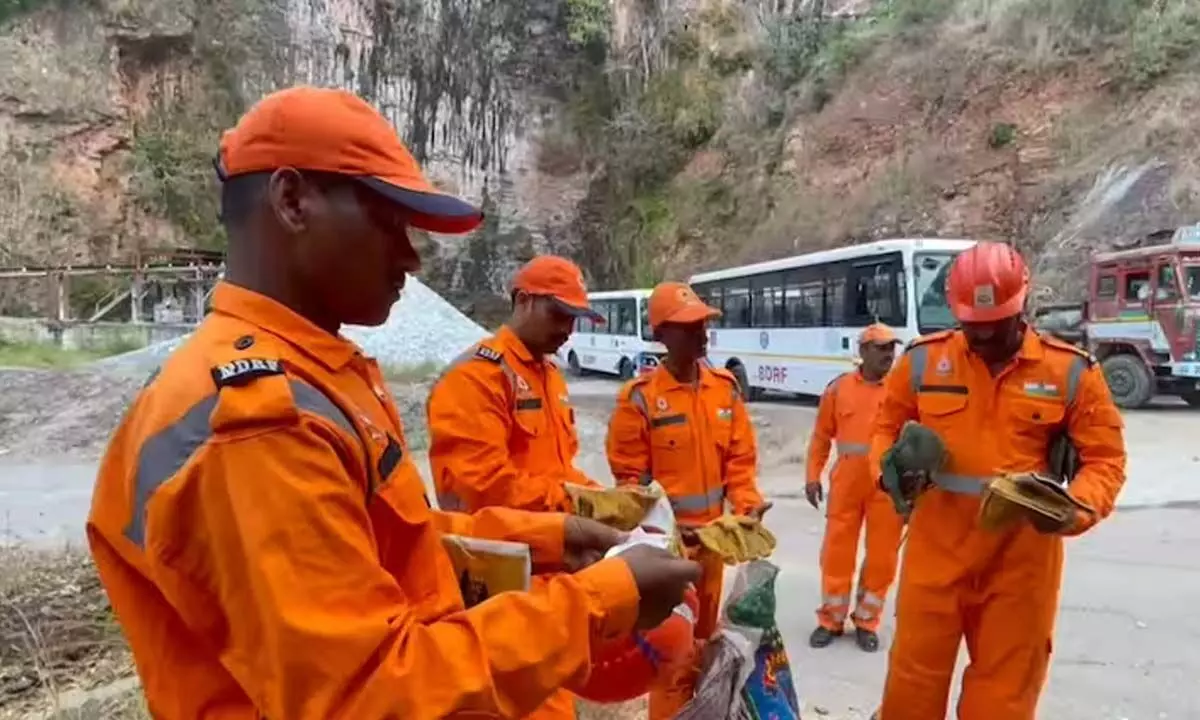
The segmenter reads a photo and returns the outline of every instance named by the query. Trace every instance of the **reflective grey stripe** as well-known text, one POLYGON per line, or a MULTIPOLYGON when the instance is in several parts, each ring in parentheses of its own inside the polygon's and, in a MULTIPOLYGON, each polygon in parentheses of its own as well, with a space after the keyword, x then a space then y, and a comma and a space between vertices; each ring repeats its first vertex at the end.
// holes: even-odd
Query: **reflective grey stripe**
MULTIPOLYGON (((218 395, 214 393, 193 405, 180 419, 146 439, 139 452, 135 480, 133 512, 124 533, 128 539, 140 547, 145 547, 145 516, 148 503, 156 490, 177 474, 187 462, 212 436, 210 417, 217 403, 218 395)), ((290 385, 297 408, 323 418, 343 429, 354 438, 360 438, 351 421, 325 394, 300 380, 290 379, 290 385)), ((247 474, 253 476, 253 471, 248 469, 247 474)))
POLYGON ((925 372, 927 361, 927 347, 922 345, 909 350, 906 354, 910 357, 910 386, 914 394, 919 392, 925 372))
POLYGON ((665 416, 651 419, 651 428, 658 428, 686 424, 687 420, 686 415, 678 414, 679 415, 665 416))
POLYGON ((641 386, 637 386, 631 391, 629 399, 643 414, 648 416, 648 404, 646 400, 641 386))
POLYGON ((458 512, 465 512, 465 505, 461 500, 457 494, 451 491, 437 493, 439 509, 443 511, 458 512))
POLYGON ((981 495, 984 487, 988 480, 987 478, 944 473, 937 473, 932 478, 934 486, 949 492, 966 495, 981 495))
POLYGON ((822 600, 823 605, 830 608, 845 607, 849 605, 850 601, 850 596, 825 595, 822 600))
POLYGON ((1088 361, 1082 357, 1076 357, 1068 370, 1065 402, 1068 407, 1072 405, 1076 398, 1083 374, 1087 369, 1089 365, 1088 361))
MULTIPOLYGON (((642 386, 638 385, 631 390, 629 398, 630 402, 649 420, 649 413, 648 404, 645 397, 642 386)), ((648 468, 639 475, 638 481, 641 486, 649 486, 653 481, 652 471, 648 468)))
POLYGON ((860 606, 865 606, 872 607, 877 609, 882 607, 884 603, 884 599, 872 592, 859 593, 858 602, 860 606))
POLYGON ((838 442, 837 447, 839 456, 866 456, 869 452, 869 444, 861 443, 838 442))
POLYGON ((725 498, 725 487, 716 487, 705 493, 675 497, 670 500, 674 510, 678 512, 701 512, 716 504, 723 502, 725 498))

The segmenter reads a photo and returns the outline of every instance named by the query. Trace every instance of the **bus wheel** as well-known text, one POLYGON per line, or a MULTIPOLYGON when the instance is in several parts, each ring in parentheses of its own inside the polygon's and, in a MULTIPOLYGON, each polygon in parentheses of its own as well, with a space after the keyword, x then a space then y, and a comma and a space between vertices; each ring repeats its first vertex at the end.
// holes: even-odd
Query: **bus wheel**
POLYGON ((635 374, 635 368, 632 362, 627 358, 622 358, 618 369, 620 380, 628 380, 633 378, 635 374))
POLYGON ((577 355, 574 351, 570 351, 568 358, 568 368, 571 375, 577 377, 582 376, 582 369, 577 355))
POLYGON ((1142 407, 1149 403, 1154 393, 1154 380, 1142 359, 1135 355, 1122 353, 1109 356, 1101 364, 1108 385, 1114 401, 1119 407, 1126 409, 1134 409, 1142 407))

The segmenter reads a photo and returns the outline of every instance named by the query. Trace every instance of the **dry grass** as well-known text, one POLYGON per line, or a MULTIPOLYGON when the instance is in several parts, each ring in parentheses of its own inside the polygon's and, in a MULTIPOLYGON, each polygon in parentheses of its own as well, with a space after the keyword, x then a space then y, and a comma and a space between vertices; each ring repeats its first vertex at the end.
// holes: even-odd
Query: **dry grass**
MULTIPOLYGON (((0 720, 37 717, 55 720, 147 720, 151 717, 135 680, 131 659, 89 556, 79 547, 56 551, 40 551, 6 545, 0 547, 0 720)), ((603 706, 580 703, 580 720, 640 720, 645 717, 645 699, 619 705, 603 706)))
POLYGON ((97 716, 91 714, 96 703, 85 703, 74 709, 70 697, 74 692, 105 686, 133 674, 131 659, 89 556, 82 549, 72 548, 49 552, 0 545, 0 719, 37 716, 118 718, 139 717, 125 709, 140 702, 138 698, 115 697, 104 700, 97 716))

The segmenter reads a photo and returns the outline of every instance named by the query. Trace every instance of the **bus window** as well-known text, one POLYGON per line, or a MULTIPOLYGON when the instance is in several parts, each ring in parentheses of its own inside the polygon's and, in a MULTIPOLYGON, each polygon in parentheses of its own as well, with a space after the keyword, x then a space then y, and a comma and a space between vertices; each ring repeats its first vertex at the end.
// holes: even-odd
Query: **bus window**
POLYGON ((900 283, 898 279, 902 270, 901 258, 898 254, 868 263, 857 263, 851 270, 851 295, 847 307, 847 325, 861 327, 877 322, 898 326, 905 325, 906 317, 900 300, 903 296, 899 291, 900 283))
POLYGON ((615 313, 615 326, 612 330, 613 334, 628 336, 637 336, 637 328, 636 299, 622 299, 614 301, 616 311, 615 313))
POLYGON ((639 329, 639 334, 642 339, 649 341, 653 340, 653 332, 649 322, 648 307, 649 303, 647 298, 642 298, 637 302, 640 308, 639 329))
POLYGON ((576 319, 575 332, 582 333, 592 333, 594 329, 593 319, 589 316, 581 316, 576 319))
POLYGON ((825 279, 823 286, 823 304, 822 325, 828 327, 848 325, 846 321, 845 294, 846 281, 845 272, 845 266, 835 266, 830 268, 832 273, 825 279))
POLYGON ((724 328, 747 328, 752 327, 751 320, 751 303, 749 282, 748 278, 729 280, 724 287, 724 307, 725 319, 724 328))
POLYGON ((613 332, 612 325, 612 319, 610 316, 610 301, 594 301, 589 304, 592 310, 606 321, 602 323, 598 322, 594 323, 593 332, 597 334, 610 334, 613 332))
POLYGON ((956 323, 950 310, 946 294, 945 283, 954 254, 950 253, 916 253, 914 257, 914 290, 917 302, 917 318, 918 332, 924 334, 953 327, 956 323))
POLYGON ((823 299, 824 283, 818 269, 802 268, 787 273, 785 283, 785 311, 784 324, 789 327, 814 327, 820 325, 823 312, 823 299))
POLYGON ((757 276, 752 279, 753 297, 752 319, 754 327, 769 328, 782 326, 783 273, 772 273, 765 275, 757 276))

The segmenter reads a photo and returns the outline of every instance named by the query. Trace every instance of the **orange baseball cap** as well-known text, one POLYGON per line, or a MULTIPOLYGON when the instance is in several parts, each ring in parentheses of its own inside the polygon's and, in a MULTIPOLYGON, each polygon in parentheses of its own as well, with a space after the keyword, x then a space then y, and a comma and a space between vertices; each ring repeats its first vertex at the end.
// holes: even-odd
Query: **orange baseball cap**
POLYGON ((652 329, 666 323, 688 324, 721 316, 720 311, 705 304, 695 293, 689 285, 679 282, 663 282, 656 286, 650 296, 648 306, 648 318, 652 329))
POLYGON ((530 295, 552 297, 562 310, 573 316, 585 316, 604 324, 607 319, 590 309, 585 280, 581 269, 573 262, 565 258, 552 255, 541 255, 531 260, 519 269, 512 281, 512 291, 521 291, 530 295))
POLYGON ((869 326, 862 331, 859 336, 859 344, 861 345, 870 343, 883 345, 900 343, 899 339, 890 327, 881 323, 876 323, 869 326))
POLYGON ((339 89, 298 86, 267 95, 246 112, 235 127, 222 135, 216 165, 221 181, 240 175, 271 171, 286 167, 348 176, 410 211, 408 222, 415 228, 446 234, 462 234, 475 228, 483 221, 482 211, 458 198, 442 193, 431 185, 389 121, 367 102, 352 93, 339 89))

